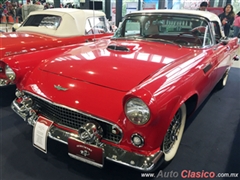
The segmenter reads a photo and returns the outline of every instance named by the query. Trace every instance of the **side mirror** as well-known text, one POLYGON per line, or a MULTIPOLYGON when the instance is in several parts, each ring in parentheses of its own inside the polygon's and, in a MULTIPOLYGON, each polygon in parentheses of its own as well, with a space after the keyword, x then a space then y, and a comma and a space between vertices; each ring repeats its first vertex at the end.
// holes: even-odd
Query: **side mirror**
POLYGON ((15 23, 14 25, 13 23, 12 30, 14 33, 21 25, 21 23, 15 23))

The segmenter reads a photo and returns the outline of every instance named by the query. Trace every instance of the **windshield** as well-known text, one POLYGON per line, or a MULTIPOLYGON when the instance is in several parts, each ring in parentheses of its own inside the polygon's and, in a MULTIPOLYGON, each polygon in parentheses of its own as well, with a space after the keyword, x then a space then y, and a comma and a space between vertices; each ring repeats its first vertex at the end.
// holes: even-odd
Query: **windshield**
POLYGON ((187 16, 182 16, 174 14, 160 14, 162 15, 156 14, 156 15, 153 14, 149 15, 140 15, 130 16, 126 17, 124 21, 114 35, 112 39, 116 38, 133 39, 131 38, 140 39, 151 40, 157 41, 159 38, 159 41, 164 41, 172 42, 187 46, 202 46, 206 35, 208 28, 207 29, 208 22, 204 19, 187 16))

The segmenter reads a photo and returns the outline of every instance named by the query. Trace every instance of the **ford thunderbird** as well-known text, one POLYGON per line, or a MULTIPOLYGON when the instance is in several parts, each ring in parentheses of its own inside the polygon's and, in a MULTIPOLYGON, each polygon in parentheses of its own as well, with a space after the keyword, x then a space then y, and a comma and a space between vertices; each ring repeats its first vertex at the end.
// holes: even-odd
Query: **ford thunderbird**
MULTIPOLYGON (((226 84, 232 62, 237 59, 236 54, 239 46, 237 38, 226 39, 221 29, 221 23, 217 15, 208 12, 185 10, 148 10, 134 12, 127 15, 111 39, 104 39, 77 47, 70 48, 58 56, 47 58, 36 68, 26 75, 17 85, 16 98, 12 104, 12 109, 29 124, 33 126, 33 146, 47 154, 47 139, 51 138, 67 145, 69 156, 98 167, 104 167, 104 162, 108 160, 143 171, 152 171, 164 162, 170 162, 177 153, 183 135, 185 123, 204 100, 215 86, 222 89, 226 84)), ((55 51, 61 51, 60 47, 55 51)))
POLYGON ((55 8, 42 11, 33 11, 17 30, 17 32, 1 33, 0 34, 0 86, 7 86, 5 85, 13 84, 20 79, 22 75, 29 71, 45 58, 54 55, 53 49, 57 47, 93 41, 100 38, 106 37, 110 38, 113 34, 109 31, 109 25, 103 12, 90 10, 85 10, 61 8, 55 8), (16 77, 16 73, 18 73, 18 77, 16 77))

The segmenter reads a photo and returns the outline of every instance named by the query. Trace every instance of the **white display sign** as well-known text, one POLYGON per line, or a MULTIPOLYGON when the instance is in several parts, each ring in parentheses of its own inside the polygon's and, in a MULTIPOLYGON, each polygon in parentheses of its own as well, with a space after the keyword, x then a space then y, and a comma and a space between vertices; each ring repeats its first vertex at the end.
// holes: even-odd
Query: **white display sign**
POLYGON ((36 122, 36 123, 33 129, 33 146, 46 153, 47 153, 47 141, 48 133, 50 128, 53 123, 53 121, 51 121, 45 118, 40 116, 36 122))

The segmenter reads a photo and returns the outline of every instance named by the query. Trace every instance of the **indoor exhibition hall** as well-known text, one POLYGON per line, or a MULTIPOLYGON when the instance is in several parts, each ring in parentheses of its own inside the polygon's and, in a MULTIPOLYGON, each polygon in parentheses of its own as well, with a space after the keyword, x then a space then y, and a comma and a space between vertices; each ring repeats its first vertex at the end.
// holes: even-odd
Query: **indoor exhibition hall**
POLYGON ((0 176, 1 180, 120 180, 169 179, 216 179, 221 180, 240 179, 240 59, 240 0, 7 0, 0 0, 0 176))

